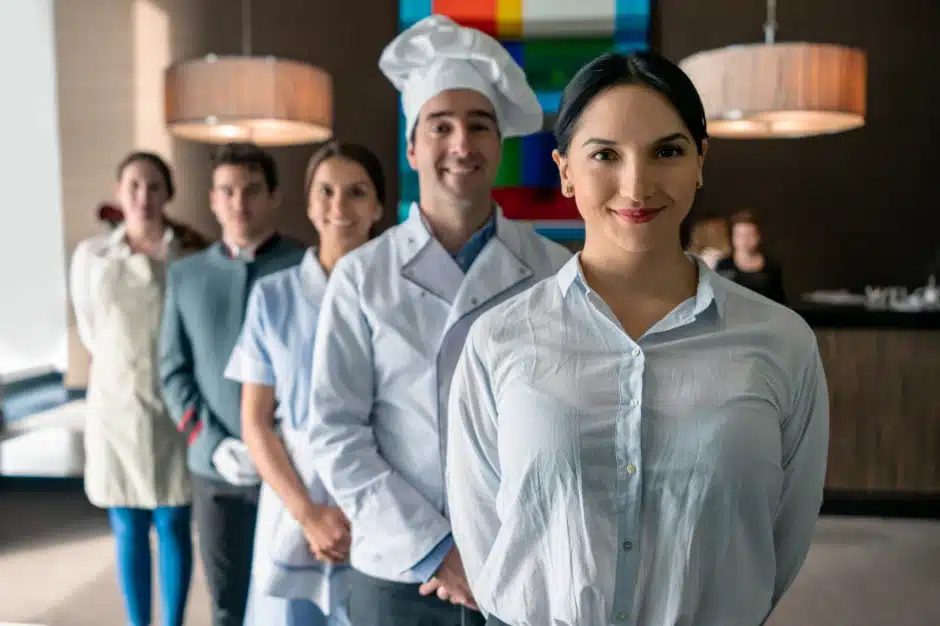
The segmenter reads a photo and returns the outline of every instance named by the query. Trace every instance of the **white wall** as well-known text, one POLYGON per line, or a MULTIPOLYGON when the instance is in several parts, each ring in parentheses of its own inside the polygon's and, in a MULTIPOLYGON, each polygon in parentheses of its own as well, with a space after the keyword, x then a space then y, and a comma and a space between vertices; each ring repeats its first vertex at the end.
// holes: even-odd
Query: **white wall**
POLYGON ((0 104, 2 135, 0 150, 0 310, 0 377, 9 377, 25 370, 64 369, 67 357, 66 290, 56 81, 53 0, 0 0, 0 73, 4 86, 0 104))

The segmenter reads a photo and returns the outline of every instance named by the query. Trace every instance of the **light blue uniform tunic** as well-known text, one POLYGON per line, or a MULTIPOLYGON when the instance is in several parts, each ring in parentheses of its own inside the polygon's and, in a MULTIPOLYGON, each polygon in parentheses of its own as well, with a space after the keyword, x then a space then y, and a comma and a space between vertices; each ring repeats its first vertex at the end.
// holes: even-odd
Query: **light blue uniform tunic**
MULTIPOLYGON (((277 426, 298 472, 310 490, 311 497, 316 503, 334 504, 316 474, 306 444, 296 434, 302 431, 307 416, 311 374, 310 360, 313 349, 320 304, 328 279, 318 260, 315 251, 310 249, 299 265, 263 278, 254 287, 250 296, 244 326, 225 372, 227 378, 241 382, 270 386, 275 389, 277 426)), ((303 626, 348 625, 345 608, 348 566, 332 566, 316 561, 310 553, 299 527, 289 515, 271 486, 264 484, 261 491, 246 626, 280 626, 303 622, 303 626), (306 606, 310 600, 331 616, 328 621, 306 606)))

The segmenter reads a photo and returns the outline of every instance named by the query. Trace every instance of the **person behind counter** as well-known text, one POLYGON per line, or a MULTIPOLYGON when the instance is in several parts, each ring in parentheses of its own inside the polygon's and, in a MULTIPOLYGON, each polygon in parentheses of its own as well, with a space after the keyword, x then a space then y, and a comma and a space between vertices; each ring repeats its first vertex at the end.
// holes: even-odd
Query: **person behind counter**
POLYGON ((714 217, 700 220, 692 224, 690 231, 690 239, 688 250, 694 254, 698 255, 710 268, 714 269, 720 260, 730 255, 732 250, 729 233, 729 226, 727 220, 723 217, 714 217))
POLYGON ((783 283, 781 267, 766 256, 762 245, 761 230, 755 217, 750 211, 744 210, 736 213, 730 219, 730 231, 732 251, 731 255, 717 262, 715 269, 718 273, 745 287, 781 304, 785 304, 786 298, 783 283))
POLYGON ((209 245, 189 228, 187 237, 168 220, 163 210, 175 193, 171 170, 162 158, 150 152, 133 152, 118 165, 115 195, 117 205, 98 212, 113 230, 82 241, 75 250, 70 269, 70 288, 79 337, 91 356, 85 435, 85 491, 92 504, 107 509, 117 546, 117 567, 129 625, 146 626, 151 623, 151 526, 157 530, 163 625, 182 626, 192 570, 191 485, 186 463, 186 441, 173 426, 159 390, 156 343, 163 306, 167 263, 209 245))

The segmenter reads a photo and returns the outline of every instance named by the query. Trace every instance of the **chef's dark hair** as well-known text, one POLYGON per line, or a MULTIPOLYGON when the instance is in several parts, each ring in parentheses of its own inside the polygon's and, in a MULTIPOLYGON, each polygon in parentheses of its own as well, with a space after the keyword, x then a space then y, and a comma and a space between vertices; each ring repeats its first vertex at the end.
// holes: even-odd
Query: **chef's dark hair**
POLYGON ((145 162, 150 164, 159 172, 163 179, 168 193, 168 199, 172 200, 175 194, 175 186, 171 170, 168 164, 158 155, 152 152, 140 151, 136 151, 129 154, 119 163, 116 173, 116 178, 119 183, 126 168, 132 164, 138 162, 145 162))
POLYGON ((554 130, 559 153, 566 156, 573 135, 583 112, 596 96, 612 87, 622 85, 642 85, 657 91, 667 98, 676 110, 690 132, 700 155, 703 150, 703 142, 708 138, 704 108, 701 99, 691 79, 673 62, 653 52, 643 51, 626 55, 611 53, 600 56, 581 68, 564 89, 554 130))
POLYGON ((379 158, 368 148, 361 144, 332 140, 319 148, 311 157, 306 168, 305 179, 305 198, 309 198, 310 191, 317 171, 322 164, 331 158, 336 157, 345 158, 358 164, 365 170, 375 189, 377 198, 380 204, 385 206, 386 188, 384 172, 379 158))

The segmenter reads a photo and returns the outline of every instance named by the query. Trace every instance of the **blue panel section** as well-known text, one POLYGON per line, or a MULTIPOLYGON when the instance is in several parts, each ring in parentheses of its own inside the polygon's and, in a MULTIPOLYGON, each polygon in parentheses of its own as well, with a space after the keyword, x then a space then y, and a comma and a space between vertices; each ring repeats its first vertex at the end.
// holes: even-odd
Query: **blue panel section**
POLYGON ((399 29, 404 30, 424 18, 431 14, 432 6, 432 0, 399 0, 399 29))
POLYGON ((404 222, 407 218, 410 213, 410 210, 413 203, 409 202, 403 201, 399 203, 398 210, 398 218, 399 222, 404 222))
POLYGON ((546 115, 554 114, 558 112, 560 102, 562 94, 561 92, 544 92, 540 93, 537 93, 538 100, 543 110, 546 115))
POLYGON ((626 52, 644 49, 648 49, 648 41, 651 12, 651 0, 616 0, 616 24, 615 39, 620 43, 629 44, 627 48, 621 51, 626 52))
POLYGON ((547 132, 541 132, 522 138, 522 185, 526 187, 557 188, 559 184, 559 173, 551 155, 556 145, 553 135, 547 132))
POLYGON ((541 235, 554 241, 560 242, 583 241, 585 233, 583 228, 562 228, 536 227, 535 230, 541 235))
POLYGON ((524 43, 517 41, 502 41, 500 42, 510 55, 521 67, 525 68, 524 57, 524 43))
POLYGON ((403 114, 399 114, 398 123, 399 151, 398 149, 398 163, 399 171, 403 173, 410 169, 407 159, 407 139, 405 131, 406 119, 403 114))
POLYGON ((399 199, 404 202, 418 201, 419 197, 419 189, 417 173, 410 169, 406 163, 400 174, 399 188, 399 199))

